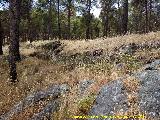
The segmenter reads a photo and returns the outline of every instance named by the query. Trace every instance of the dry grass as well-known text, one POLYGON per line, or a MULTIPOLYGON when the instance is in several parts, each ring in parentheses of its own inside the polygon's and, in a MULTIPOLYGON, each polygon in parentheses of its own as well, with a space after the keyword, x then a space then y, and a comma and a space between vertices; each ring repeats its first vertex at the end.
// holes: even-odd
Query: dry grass
MULTIPOLYGON (((53 41, 36 41, 32 43, 33 48, 29 48, 30 43, 21 43, 21 54, 28 57, 17 64, 18 79, 19 81, 17 84, 13 85, 8 81, 9 76, 8 75, 8 64, 6 61, 0 62, 0 115, 8 111, 13 105, 21 100, 29 94, 30 94, 34 91, 43 89, 47 88, 50 84, 57 84, 68 83, 72 88, 71 92, 62 97, 62 105, 59 112, 55 113, 53 118, 56 120, 61 120, 65 119, 71 115, 76 115, 80 114, 85 113, 89 110, 90 106, 85 105, 86 102, 94 102, 91 100, 82 101, 83 107, 79 107, 78 91, 77 85, 81 80, 88 79, 95 80, 95 84, 91 85, 86 94, 86 96, 97 94, 100 88, 109 81, 117 79, 123 76, 126 76, 128 71, 133 71, 138 69, 142 65, 137 63, 137 58, 141 61, 148 61, 148 59, 152 57, 155 58, 160 58, 160 52, 155 50, 147 51, 137 51, 134 56, 122 56, 121 62, 125 63, 125 67, 117 71, 114 67, 114 62, 106 63, 105 59, 100 62, 95 62, 95 64, 83 63, 79 64, 79 62, 77 59, 74 61, 64 61, 54 62, 47 60, 42 60, 35 57, 29 57, 29 55, 37 51, 41 51, 40 46, 53 41), (141 55, 142 59, 139 59, 141 55)), ((87 41, 83 40, 73 41, 62 41, 65 46, 62 52, 68 55, 76 53, 82 53, 85 51, 97 49, 101 48, 105 50, 106 53, 112 51, 112 49, 123 44, 133 43, 131 42, 140 43, 152 40, 160 40, 160 31, 155 33, 151 33, 144 35, 129 35, 111 38, 91 40, 87 41)), ((134 113, 131 111, 139 111, 134 109, 139 107, 136 106, 137 96, 132 93, 138 90, 139 83, 133 78, 128 78, 124 83, 128 92, 129 92, 128 98, 131 104, 133 100, 135 104, 131 105, 131 110, 127 113, 125 113, 129 115, 134 113)), ((21 117, 28 112, 29 117, 34 109, 31 108, 22 113, 21 117)), ((9 53, 6 45, 5 49, 5 56, 9 53)))
POLYGON ((159 40, 160 40, 160 32, 150 32, 152 33, 144 34, 145 35, 133 34, 129 35, 121 36, 110 38, 105 39, 101 38, 94 40, 94 43, 93 40, 85 41, 86 40, 72 41, 63 41, 64 44, 66 44, 66 46, 64 50, 64 52, 75 53, 81 53, 85 51, 91 51, 95 49, 100 49, 100 48, 105 50, 106 51, 110 52, 114 48, 120 46, 124 44, 135 43, 145 43, 146 41, 159 40))
MULTIPOLYGON (((133 76, 131 77, 132 76, 129 77, 125 80, 123 82, 124 85, 126 90, 127 90, 127 94, 128 102, 129 110, 122 114, 122 115, 131 116, 138 116, 143 115, 145 114, 140 111, 140 107, 138 105, 138 95, 137 93, 139 90, 140 85, 139 80, 138 80, 134 77, 133 76)), ((145 118, 136 118, 134 119, 141 120, 148 120, 148 117, 147 119, 145 115, 145 118)))
POLYGON ((131 93, 132 92, 137 92, 139 90, 140 84, 138 80, 136 79, 134 78, 136 77, 129 76, 131 77, 127 77, 127 79, 123 81, 125 88, 127 91, 127 92, 131 93))

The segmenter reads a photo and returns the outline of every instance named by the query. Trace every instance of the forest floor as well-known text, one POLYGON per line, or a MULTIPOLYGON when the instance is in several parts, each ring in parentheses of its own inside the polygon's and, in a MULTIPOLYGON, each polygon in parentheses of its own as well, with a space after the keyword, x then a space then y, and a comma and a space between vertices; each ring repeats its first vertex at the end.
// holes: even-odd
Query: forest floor
MULTIPOLYGON (((63 49, 60 53, 61 58, 57 60, 48 59, 46 49, 42 47, 47 44, 51 44, 56 40, 48 41, 49 40, 41 41, 36 41, 31 44, 27 42, 20 43, 20 50, 22 57, 22 61, 17 64, 18 82, 14 85, 10 83, 9 78, 9 68, 7 60, 8 50, 8 45, 4 46, 4 55, 0 57, 0 105, 0 115, 7 112, 11 107, 31 93, 35 91, 45 89, 49 86, 53 84, 60 84, 67 83, 72 87, 72 91, 70 93, 67 97, 68 103, 67 110, 66 114, 70 114, 74 115, 78 114, 82 114, 88 111, 91 105, 84 106, 84 108, 79 108, 79 103, 77 100, 77 86, 80 81, 87 80, 93 80, 97 83, 91 86, 89 90, 89 94, 95 94, 99 92, 100 87, 110 81, 123 77, 128 76, 129 74, 141 69, 144 64, 155 59, 160 59, 160 50, 154 49, 156 48, 151 49, 139 50, 135 51, 133 55, 121 55, 119 59, 120 63, 126 64, 119 70, 116 69, 116 58, 112 59, 105 59, 107 55, 114 54, 116 48, 118 48, 123 45, 127 45, 130 43, 140 44, 144 44, 149 41, 160 40, 160 32, 153 32, 143 35, 139 35, 137 34, 121 36, 110 38, 101 38, 93 40, 62 40, 61 42, 63 45, 63 49), (87 53, 92 54, 96 50, 103 50, 103 56, 90 61, 90 59, 84 57, 87 53), (42 52, 44 56, 40 56, 38 57, 33 54, 37 54, 42 52), (79 57, 74 58, 76 54, 79 57)), ((57 119, 62 119, 67 115, 63 115, 64 111, 60 113, 57 113, 57 119)))

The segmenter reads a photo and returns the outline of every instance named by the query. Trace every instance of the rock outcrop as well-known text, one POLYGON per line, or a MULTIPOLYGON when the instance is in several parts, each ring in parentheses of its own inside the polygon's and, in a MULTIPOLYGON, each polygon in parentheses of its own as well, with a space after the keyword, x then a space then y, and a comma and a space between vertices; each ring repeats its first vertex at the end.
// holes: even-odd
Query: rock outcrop
MULTIPOLYGON (((140 84, 139 83, 139 88, 136 94, 137 94, 138 99, 137 103, 140 109, 140 113, 142 113, 148 118, 154 120, 159 120, 160 116, 160 70, 156 68, 158 68, 160 64, 160 61, 158 60, 155 61, 149 64, 144 67, 145 68, 144 70, 133 75, 140 84), (153 69, 148 69, 148 68, 152 68, 153 69)), ((93 116, 97 115, 98 116, 104 115, 102 116, 113 116, 120 112, 120 113, 127 112, 128 109, 129 111, 129 106, 128 104, 129 102, 127 98, 127 91, 123 83, 124 79, 121 80, 116 80, 109 83, 103 87, 100 91, 92 108, 89 113, 89 115, 93 116)), ((113 120, 110 118, 97 118, 100 120, 113 120)), ((88 119, 91 120, 93 119, 88 119)))
POLYGON ((12 117, 19 114, 29 107, 34 106, 32 105, 41 100, 46 100, 44 99, 50 98, 50 100, 48 104, 43 109, 40 113, 36 113, 31 119, 32 120, 39 120, 47 116, 48 116, 52 113, 57 110, 59 105, 59 101, 57 100, 60 95, 65 93, 65 92, 69 91, 69 86, 66 84, 62 84, 64 85, 54 85, 48 88, 47 90, 41 91, 36 92, 28 96, 23 100, 21 101, 12 108, 11 107, 10 111, 5 114, 0 116, 0 120, 8 120, 12 117))

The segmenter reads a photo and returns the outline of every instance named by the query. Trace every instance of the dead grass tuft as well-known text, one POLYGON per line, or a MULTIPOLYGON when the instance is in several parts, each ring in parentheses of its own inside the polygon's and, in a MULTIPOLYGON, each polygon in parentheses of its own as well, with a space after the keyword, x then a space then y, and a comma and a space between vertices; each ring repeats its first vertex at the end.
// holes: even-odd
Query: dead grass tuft
POLYGON ((130 77, 132 76, 129 77, 125 80, 123 81, 125 88, 127 91, 127 92, 131 93, 132 92, 137 92, 139 90, 140 84, 138 80, 136 79, 134 78, 136 77, 130 77))

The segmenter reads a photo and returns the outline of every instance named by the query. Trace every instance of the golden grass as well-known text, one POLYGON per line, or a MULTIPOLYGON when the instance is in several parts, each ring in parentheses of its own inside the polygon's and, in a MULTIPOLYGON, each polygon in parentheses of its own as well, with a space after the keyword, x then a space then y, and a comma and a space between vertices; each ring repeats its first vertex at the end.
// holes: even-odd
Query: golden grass
MULTIPOLYGON (((71 67, 73 64, 68 62, 67 64, 61 61, 56 63, 48 60, 42 60, 35 57, 29 57, 25 59, 19 63, 17 63, 17 67, 18 77, 19 82, 12 86, 8 80, 9 76, 8 75, 8 62, 0 62, 0 106, 0 114, 7 112, 13 105, 21 100, 34 91, 43 89, 47 88, 50 84, 57 84, 68 83, 72 88, 71 92, 62 97, 62 105, 59 112, 58 112, 53 115, 56 120, 62 120, 71 115, 76 115, 81 114, 80 109, 78 105, 78 90, 77 85, 81 80, 88 79, 95 80, 95 84, 91 85, 86 94, 86 96, 91 96, 89 95, 97 94, 101 87, 108 82, 119 78, 123 76, 127 76, 127 70, 134 70, 132 64, 133 63, 135 63, 136 59, 141 59, 138 57, 142 57, 142 61, 148 61, 148 59, 152 57, 155 58, 160 58, 160 54, 159 51, 154 50, 147 51, 137 51, 134 56, 130 57, 124 56, 122 57, 121 61, 125 63, 124 69, 118 70, 114 69, 114 63, 106 63, 104 59, 102 62, 90 65, 82 63, 81 66, 75 63, 75 64, 72 70, 71 67), (125 64, 129 61, 131 64, 125 64)), ((152 40, 160 40, 160 32, 153 32, 148 34, 142 35, 135 34, 104 39, 100 39, 85 41, 86 40, 68 41, 62 41, 65 46, 62 52, 68 55, 76 53, 82 53, 89 50, 100 49, 98 48, 104 49, 104 52, 110 52, 114 48, 123 44, 133 43, 140 43, 152 40)), ((135 78, 129 77, 124 83, 127 90, 130 94, 127 96, 131 106, 130 112, 125 113, 129 115, 134 113, 133 111, 137 112, 136 108, 139 108, 136 106, 137 96, 132 93, 137 91, 139 84, 135 78), (131 104, 133 100, 135 104, 131 104)), ((52 41, 36 41, 31 44, 35 47, 31 48, 26 48, 30 43, 21 43, 21 54, 28 56, 33 53, 42 50, 37 48, 52 41)), ((9 53, 6 45, 5 50, 5 56, 9 53)), ((33 111, 33 109, 31 108, 26 111, 33 111)), ((84 111, 87 112, 90 106, 84 111)), ((23 117, 24 114, 20 115, 23 117)))
POLYGON ((141 35, 137 34, 134 34, 122 36, 118 36, 116 37, 103 39, 101 38, 94 40, 84 41, 86 40, 67 41, 63 41, 64 44, 66 44, 66 46, 64 50, 64 52, 69 53, 67 52, 72 53, 81 53, 85 51, 91 51, 95 49, 100 49, 100 48, 105 50, 106 51, 110 52, 114 48, 120 46, 124 44, 135 43, 145 43, 146 41, 159 40, 160 40, 160 32, 152 32, 150 33, 141 35))
POLYGON ((136 79, 134 79, 136 78, 131 76, 129 77, 125 80, 123 82, 125 87, 128 93, 129 92, 137 92, 140 86, 140 84, 138 80, 136 79))

